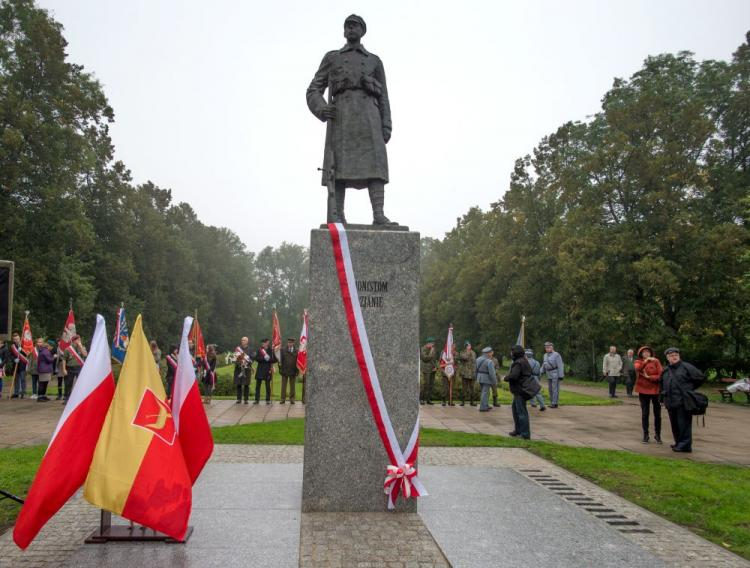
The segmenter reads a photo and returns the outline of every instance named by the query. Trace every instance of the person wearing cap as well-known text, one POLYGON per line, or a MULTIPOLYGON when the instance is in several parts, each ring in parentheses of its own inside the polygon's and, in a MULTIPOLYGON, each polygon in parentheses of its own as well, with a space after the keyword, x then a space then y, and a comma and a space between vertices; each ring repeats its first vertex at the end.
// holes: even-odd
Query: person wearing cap
POLYGON ((266 405, 271 405, 271 382, 273 371, 273 364, 278 362, 277 361, 273 351, 270 347, 270 341, 267 337, 261 340, 261 346, 257 351, 255 355, 255 359, 257 363, 255 379, 256 383, 254 405, 259 404, 260 398, 261 384, 265 381, 265 399, 266 405))
POLYGON ((512 362, 508 375, 504 378, 509 384, 510 390, 513 396, 512 411, 514 426, 514 430, 508 433, 512 437, 520 437, 526 439, 530 439, 530 421, 522 386, 532 375, 532 371, 529 363, 525 356, 524 348, 519 345, 514 345, 511 349, 511 354, 512 362))
POLYGON ((424 404, 433 405, 432 400, 435 376, 437 368, 437 355, 434 343, 435 343, 434 337, 427 337, 423 346, 420 352, 420 359, 421 361, 420 368, 422 376, 422 390, 420 403, 424 404))
POLYGON ((65 351, 63 355, 63 364, 64 386, 63 404, 65 404, 70 396, 82 367, 84 361, 88 354, 80 336, 76 334, 72 338, 72 342, 65 351))
MULTIPOLYGON (((499 380, 498 383, 494 385, 491 385, 491 393, 493 402, 492 407, 500 407, 498 395, 498 389, 502 387, 499 380)), ((492 362, 497 374, 500 370, 500 361, 493 351, 492 362)))
POLYGON ((620 379, 622 373, 623 363, 621 356, 617 353, 617 349, 614 345, 609 347, 609 352, 603 358, 602 374, 607 380, 609 387, 609 398, 617 398, 616 391, 616 387, 620 379))
POLYGON ((373 213, 373 225, 394 225, 384 214, 384 189, 389 180, 386 146, 391 136, 392 127, 389 100, 383 64, 379 57, 365 49, 360 40, 368 30, 364 19, 352 13, 344 22, 344 36, 347 42, 342 48, 326 53, 306 92, 307 103, 310 110, 321 121, 327 122, 326 145, 323 165, 322 186, 328 186, 332 169, 335 182, 335 205, 329 200, 328 222, 346 222, 344 214, 345 192, 347 188, 368 189, 373 213), (329 102, 322 96, 328 88, 329 102))
POLYGON ((481 387, 479 412, 485 412, 493 409, 489 405, 489 395, 491 386, 497 384, 497 378, 495 369, 492 361, 493 353, 493 349, 488 346, 482 349, 482 355, 477 359, 475 364, 477 380, 481 387))
POLYGON ((635 361, 634 353, 634 349, 628 349, 626 355, 622 357, 623 365, 622 372, 625 382, 626 392, 628 397, 634 397, 633 393, 636 377, 636 373, 634 365, 635 361))
POLYGON ((37 347, 37 370, 39 375, 38 386, 38 391, 37 402, 44 402, 49 401, 47 394, 47 389, 53 373, 55 360, 52 352, 56 349, 56 343, 51 340, 45 342, 42 340, 37 347))
POLYGON ((688 453, 692 452, 692 415, 685 407, 685 399, 688 395, 687 393, 696 389, 705 381, 705 376, 701 371, 691 364, 682 360, 679 349, 675 347, 670 347, 665 352, 668 364, 661 374, 662 396, 669 415, 671 427, 675 443, 671 445, 672 451, 688 453))
MULTIPOLYGON (((525 356, 531 368, 531 378, 541 385, 541 365, 534 357, 534 352, 530 349, 525 349, 525 356)), ((540 411, 545 411, 546 409, 544 397, 541 387, 539 391, 530 401, 530 405, 535 408, 539 404, 540 411)))
POLYGON ((649 444, 649 419, 650 407, 653 407, 654 423, 654 438, 657 444, 661 444, 661 406, 659 398, 660 390, 660 378, 663 370, 660 361, 653 355, 653 351, 647 344, 638 349, 638 359, 633 363, 637 374, 635 388, 638 395, 641 408, 642 428, 643 434, 642 443, 649 444))
POLYGON ((541 368, 542 372, 547 374, 548 386, 550 401, 550 408, 558 408, 559 404, 559 383, 564 377, 564 364, 561 355, 555 351, 553 343, 548 341, 544 343, 545 351, 541 368))
POLYGON ((298 350, 295 344, 296 340, 293 338, 288 338, 286 347, 281 351, 280 372, 282 376, 281 387, 281 396, 280 404, 285 404, 288 383, 289 387, 289 396, 290 404, 295 404, 296 392, 296 379, 299 373, 297 366, 297 360, 298 350))
POLYGON ((461 406, 465 406, 467 397, 471 406, 476 406, 474 398, 476 375, 476 361, 477 357, 472 348, 471 341, 465 340, 463 349, 458 355, 458 370, 462 381, 461 398, 461 406))

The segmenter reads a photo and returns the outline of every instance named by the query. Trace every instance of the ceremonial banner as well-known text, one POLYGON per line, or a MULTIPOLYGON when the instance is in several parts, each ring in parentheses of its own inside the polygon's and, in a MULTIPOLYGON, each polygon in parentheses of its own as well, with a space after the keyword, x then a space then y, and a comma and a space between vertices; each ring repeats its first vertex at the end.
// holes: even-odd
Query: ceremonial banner
POLYGON ((122 306, 118 311, 114 335, 112 345, 112 357, 114 358, 122 364, 124 360, 129 340, 129 334, 125 317, 125 310, 122 306))
POLYGON ((366 395, 376 427, 390 462, 386 467, 384 490, 388 497, 388 509, 393 509, 400 493, 406 498, 424 496, 428 493, 417 476, 417 471, 415 466, 418 454, 419 420, 417 419, 405 451, 400 447, 384 401, 367 334, 358 296, 346 231, 342 223, 330 223, 329 229, 343 304, 354 351, 366 395))
POLYGON ((522 316, 521 322, 521 326, 518 335, 516 344, 522 346, 520 347, 525 347, 525 316, 522 316))
POLYGON ((190 318, 193 323, 191 332, 190 337, 193 341, 194 347, 194 354, 195 358, 201 358, 205 359, 206 355, 206 350, 205 343, 201 328, 199 323, 197 319, 190 318))
POLYGON ((23 327, 21 337, 21 350, 28 355, 32 353, 34 349, 34 343, 29 321, 27 316, 26 316, 23 327))
POLYGON ((84 496, 92 505, 109 511, 180 540, 185 536, 192 503, 192 485, 171 408, 165 401, 166 394, 142 327, 140 314, 136 321, 118 383, 97 444, 84 490, 84 496))
POLYGON ((303 317, 303 324, 299 341, 299 346, 296 365, 301 375, 305 374, 307 370, 307 347, 308 325, 308 315, 307 310, 304 310, 303 317))
MULTIPOLYGON (((193 485, 213 452, 213 440, 207 417, 202 403, 197 381, 188 346, 188 334, 193 323, 193 318, 187 316, 184 321, 172 398, 172 413, 190 478, 193 485)), ((201 345, 203 339, 196 319, 193 328, 198 330, 201 345)), ((195 342, 197 356, 199 342, 195 342)), ((206 360, 204 347, 203 360, 206 360)))
POLYGON ((67 350, 72 342, 73 336, 77 334, 76 329, 75 317, 72 309, 70 309, 58 344, 61 351, 67 350))
POLYGON ((80 487, 86 479, 99 435, 115 390, 104 318, 97 314, 97 322, 88 358, 82 368, 70 397, 63 411, 16 522, 13 533, 14 540, 20 548, 25 549, 46 523, 80 487))
POLYGON ((444 371, 446 376, 452 378, 455 374, 453 351, 453 326, 449 326, 445 347, 441 354, 439 365, 444 371))
POLYGON ((276 310, 274 310, 272 318, 273 322, 272 337, 271 346, 272 344, 272 350, 278 362, 282 361, 281 360, 281 342, 282 344, 280 326, 276 310))

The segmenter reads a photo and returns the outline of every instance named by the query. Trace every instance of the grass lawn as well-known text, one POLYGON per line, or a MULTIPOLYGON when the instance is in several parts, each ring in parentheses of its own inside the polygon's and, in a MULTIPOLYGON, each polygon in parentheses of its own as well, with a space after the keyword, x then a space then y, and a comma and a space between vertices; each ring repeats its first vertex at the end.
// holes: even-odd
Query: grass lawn
MULTIPOLYGON (((698 534, 750 560, 750 523, 747 518, 750 507, 750 468, 724 465, 716 465, 647 456, 622 451, 575 448, 544 442, 526 441, 500 436, 465 433, 434 429, 422 429, 420 444, 424 446, 483 447, 522 447, 698 534)), ((213 429, 215 443, 236 444, 275 444, 302 445, 304 441, 304 419, 292 419, 278 422, 221 427, 213 429)), ((0 487, 24 497, 45 448, 39 447, 0 450, 0 487)), ((8 527, 17 516, 18 506, 10 501, 0 501, 0 528, 8 527)))

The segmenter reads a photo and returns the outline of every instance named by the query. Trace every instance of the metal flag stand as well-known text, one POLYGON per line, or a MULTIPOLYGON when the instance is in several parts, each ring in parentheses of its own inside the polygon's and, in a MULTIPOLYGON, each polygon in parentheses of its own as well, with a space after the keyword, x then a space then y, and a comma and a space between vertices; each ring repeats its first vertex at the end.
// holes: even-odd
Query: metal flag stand
POLYGON ((185 544, 193 533, 193 526, 188 526, 183 540, 178 540, 152 529, 142 526, 137 526, 132 522, 128 525, 112 525, 111 519, 112 513, 101 509, 100 524, 98 529, 94 530, 85 541, 85 544, 101 544, 109 542, 163 542, 169 544, 185 544))

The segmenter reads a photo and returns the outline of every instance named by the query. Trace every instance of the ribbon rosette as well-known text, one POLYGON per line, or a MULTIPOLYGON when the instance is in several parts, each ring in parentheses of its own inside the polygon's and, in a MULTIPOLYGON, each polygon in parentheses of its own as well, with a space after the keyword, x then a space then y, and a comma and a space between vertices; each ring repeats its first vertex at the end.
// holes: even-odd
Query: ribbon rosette
POLYGON ((387 465, 387 474, 384 483, 384 491, 389 497, 389 509, 394 504, 398 497, 399 493, 403 493, 404 497, 408 499, 412 494, 412 484, 411 479, 416 476, 416 469, 409 463, 405 463, 403 467, 392 465, 387 465))

